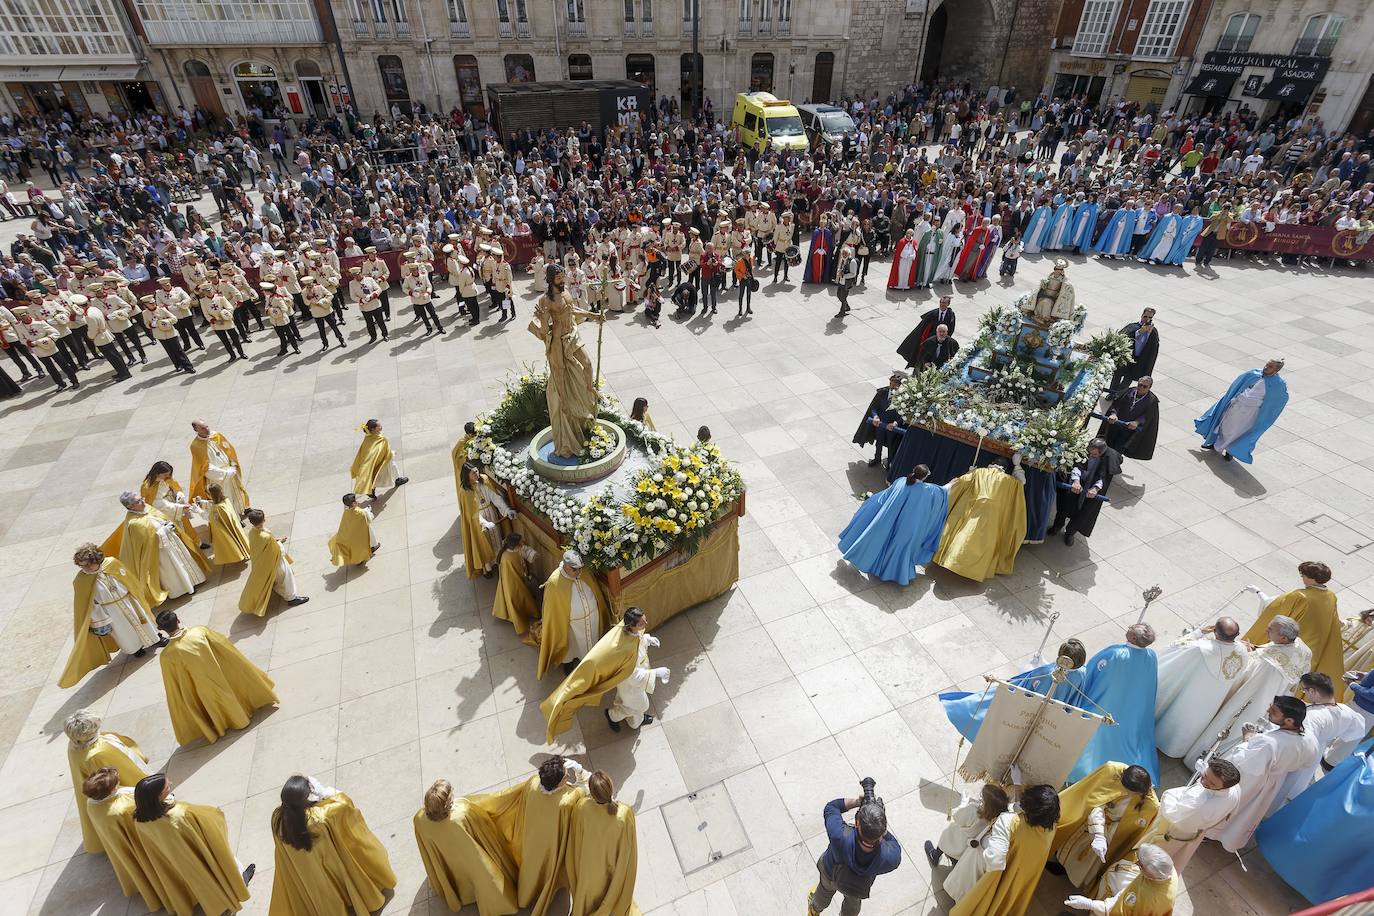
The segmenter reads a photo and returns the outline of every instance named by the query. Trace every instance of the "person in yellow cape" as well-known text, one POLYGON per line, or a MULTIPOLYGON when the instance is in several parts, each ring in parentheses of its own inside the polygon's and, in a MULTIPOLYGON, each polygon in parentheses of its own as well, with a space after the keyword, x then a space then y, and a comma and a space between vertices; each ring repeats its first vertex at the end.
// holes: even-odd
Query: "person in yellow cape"
POLYGON ((421 859, 430 885, 453 912, 475 903, 480 916, 509 916, 517 911, 517 866, 491 816, 465 798, 454 798, 452 785, 446 779, 438 779, 426 793, 423 808, 414 816, 413 825, 421 859))
POLYGON ((102 845, 92 827, 83 798, 82 783, 89 775, 102 768, 113 767, 122 786, 133 786, 147 774, 148 759, 132 738, 114 733, 100 733, 101 718, 92 711, 83 709, 71 714, 64 722, 64 731, 69 741, 67 757, 76 797, 84 848, 89 854, 102 852, 102 845))
POLYGON ((477 435, 477 428, 474 421, 467 421, 464 425, 464 435, 457 440, 451 451, 451 457, 453 465, 455 486, 461 512, 463 492, 462 473, 463 466, 468 460, 467 452, 470 445, 477 435))
POLYGON ((195 435, 190 444, 191 466, 189 495, 192 500, 207 498, 210 484, 219 484, 234 508, 235 513, 241 516, 251 504, 243 480, 244 474, 235 448, 222 433, 212 430, 203 419, 195 419, 191 424, 195 435))
POLYGON ((387 439, 382 433, 382 424, 376 419, 368 419, 359 429, 365 433, 350 469, 354 494, 375 498, 378 487, 398 487, 408 482, 408 477, 401 476, 392 450, 387 439))
POLYGON ((1243 635, 1241 639, 1255 647, 1268 642, 1267 627, 1275 616, 1288 616, 1298 623, 1303 641, 1312 651, 1311 670, 1327 674, 1337 686, 1337 701, 1343 699, 1342 677, 1347 669, 1344 662, 1344 648, 1336 596, 1326 587, 1332 575, 1328 564, 1306 560, 1298 565, 1298 572, 1304 587, 1273 597, 1267 596, 1255 586, 1246 587, 1258 595, 1263 608, 1256 622, 1243 635))
POLYGON ((1061 814, 1052 851, 1056 860, 1048 868, 1053 873, 1065 873, 1077 888, 1091 889, 1108 868, 1129 855, 1148 836, 1159 810, 1150 775, 1143 766, 1108 761, 1060 794, 1061 814))
POLYGON ((141 658, 149 647, 165 645, 166 640, 157 630, 139 582, 117 558, 105 556, 93 543, 79 545, 72 560, 79 570, 73 580, 74 642, 72 651, 58 682, 59 687, 66 689, 76 685, 87 673, 107 663, 114 652, 121 651, 141 658))
POLYGON ((109 861, 124 895, 131 898, 136 892, 141 896, 148 911, 153 912, 163 909, 162 892, 158 880, 136 835, 134 816, 135 811, 134 790, 133 786, 122 786, 118 772, 114 767, 106 766, 96 770, 83 780, 77 804, 84 820, 89 822, 92 830, 109 861))
POLYGON ((170 635, 168 645, 160 654, 160 663, 169 712, 177 742, 184 745, 200 737, 212 744, 228 730, 246 727, 256 709, 278 703, 273 681, 250 661, 222 634, 200 625, 183 630, 175 611, 163 610, 157 617, 158 626, 170 635))
POLYGON ((534 599, 527 582, 531 567, 537 555, 533 548, 523 543, 523 536, 518 532, 512 532, 506 536, 497 560, 498 574, 492 613, 494 618, 509 621, 526 644, 537 647, 540 643, 532 627, 540 616, 540 610, 534 599))
POLYGON ((1366 671, 1374 667, 1374 608, 1369 608, 1343 622, 1341 633, 1344 655, 1344 666, 1347 671, 1366 671))
POLYGON ((241 870, 233 854, 224 813, 215 807, 175 801, 165 774, 157 773, 144 778, 134 787, 135 835, 145 854, 145 862, 153 875, 165 908, 178 916, 193 916, 197 905, 207 914, 238 912, 249 898, 247 884, 256 869, 252 864, 241 870))
POLYGON ((943 535, 932 562, 968 579, 982 581, 996 574, 1011 574, 1017 554, 1026 534, 1026 510, 1023 490, 1025 477, 1016 453, 1010 474, 997 465, 973 469, 952 482, 949 493, 949 506, 943 535))
POLYGON ((668 668, 650 668, 648 664, 648 647, 658 647, 660 641, 647 633, 648 619, 639 607, 626 608, 622 623, 611 627, 551 695, 539 706, 547 721, 546 741, 552 744, 557 736, 570 728, 578 709, 597 705, 608 691, 616 689, 616 699, 612 707, 603 711, 612 730, 619 733, 622 721, 628 721, 633 729, 652 722, 653 718, 648 712, 648 697, 657 682, 667 683, 669 676, 668 668))
POLYGON ((1033 785, 1022 793, 1019 814, 1009 812, 999 817, 976 853, 983 856, 987 870, 968 893, 951 909, 950 916, 1024 916, 1031 902, 1050 852, 1060 811, 1058 795, 1051 785, 1033 785))
POLYGON ((635 815, 631 806, 614 801, 614 783, 605 772, 597 770, 588 777, 588 796, 579 799, 573 809, 567 861, 572 893, 571 916, 638 916, 641 912, 633 899, 637 873, 637 841, 635 815))
POLYGON ((359 505, 357 494, 347 493, 342 498, 344 509, 336 532, 329 542, 331 561, 334 566, 349 566, 367 562, 380 546, 372 532, 371 526, 373 515, 370 509, 359 505))
POLYGON ((238 514, 225 497, 220 484, 211 484, 208 489, 211 504, 210 517, 210 530, 213 563, 218 566, 240 563, 248 559, 250 554, 250 548, 238 514))
POLYGON ((509 530, 507 520, 515 518, 516 513, 509 505, 499 486, 475 464, 470 462, 462 466, 459 491, 460 523, 466 572, 469 579, 491 576, 496 565, 503 524, 509 530))
POLYGON ((140 585, 140 594, 153 609, 170 599, 193 593, 195 586, 206 581, 209 565, 201 554, 194 538, 188 542, 186 533, 155 509, 150 508, 143 496, 125 490, 119 498, 126 511, 126 518, 116 530, 99 548, 104 555, 118 557, 140 585))
POLYGON ((517 905, 530 908, 528 916, 545 916, 557 890, 568 883, 566 859, 573 807, 584 795, 587 773, 577 762, 556 755, 542 761, 537 772, 524 782, 498 792, 470 797, 469 802, 492 817, 518 868, 517 905))
POLYGON ((185 489, 174 478, 172 464, 159 460, 154 463, 140 485, 139 493, 149 506, 176 524, 180 538, 189 545, 196 545, 198 549, 206 549, 209 545, 202 541, 196 529, 198 525, 208 525, 208 517, 198 502, 193 505, 187 497, 185 489))
POLYGON ((576 551, 568 550, 564 554, 560 565, 545 582, 542 609, 542 628, 537 673, 541 680, 553 665, 561 663, 566 677, 598 640, 609 622, 608 606, 592 575, 584 572, 582 558, 576 551))
POLYGON ((292 607, 307 603, 310 599, 297 593, 291 558, 284 550, 286 538, 276 538, 265 526, 266 514, 259 509, 249 509, 245 516, 250 526, 247 535, 250 564, 250 572, 241 593, 238 606, 241 613, 261 617, 265 615, 274 591, 285 599, 288 606, 292 607))
POLYGON ((281 804, 270 817, 275 850, 275 870, 268 916, 321 916, 346 913, 367 914, 380 908, 386 901, 385 892, 395 887, 397 880, 384 847, 368 827, 363 816, 348 795, 299 774, 288 777, 281 791, 281 804))
POLYGON ((1103 899, 1094 899, 1077 895, 1071 896, 1063 903, 1067 907, 1107 916, 1171 916, 1178 890, 1177 871, 1169 855, 1159 847, 1151 844, 1142 844, 1136 852, 1136 865, 1122 873, 1133 877, 1123 886, 1098 895, 1103 899))

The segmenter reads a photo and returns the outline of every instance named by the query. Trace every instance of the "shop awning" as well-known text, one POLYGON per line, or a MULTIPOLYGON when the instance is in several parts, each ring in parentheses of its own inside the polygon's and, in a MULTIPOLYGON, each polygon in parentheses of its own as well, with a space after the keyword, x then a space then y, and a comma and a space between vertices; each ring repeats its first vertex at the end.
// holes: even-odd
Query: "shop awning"
POLYGON ((1228 98, 1239 74, 1204 70, 1194 77, 1190 83, 1183 89, 1184 94, 1192 95, 1224 98, 1228 98))
POLYGON ((45 65, 0 67, 0 81, 22 82, 97 81, 106 80, 123 81, 147 79, 146 71, 137 63, 101 65, 71 65, 67 66, 45 65))
POLYGON ((84 66, 73 66, 63 67, 61 79, 68 81, 99 81, 104 80, 125 81, 140 80, 144 78, 141 74, 141 68, 137 63, 128 65, 84 66))
POLYGON ((1264 86, 1258 94, 1258 98, 1288 102, 1299 103, 1306 102, 1321 84, 1321 78, 1293 78, 1277 76, 1264 86))
POLYGON ((60 75, 63 68, 59 66, 49 66, 38 65, 34 66, 20 66, 0 67, 0 81, 22 82, 27 81, 56 81, 60 79, 60 75))

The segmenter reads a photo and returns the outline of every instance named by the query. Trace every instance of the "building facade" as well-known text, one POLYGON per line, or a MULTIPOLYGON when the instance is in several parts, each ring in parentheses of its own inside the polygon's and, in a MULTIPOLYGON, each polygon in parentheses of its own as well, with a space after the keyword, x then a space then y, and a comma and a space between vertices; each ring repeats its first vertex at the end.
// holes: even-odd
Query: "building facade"
POLYGON ((1374 16, 1367 0, 1285 0, 1281 3, 1250 0, 1217 0, 1199 43, 1199 53, 1183 81, 1180 108, 1186 111, 1235 110, 1244 105, 1262 117, 1318 116, 1329 130, 1347 129, 1362 137, 1374 129, 1374 16))
POLYGON ((122 115, 165 107, 160 88, 147 67, 136 40, 131 34, 121 0, 21 0, 0 4, 0 81, 5 85, 0 109, 26 115, 68 111, 77 116, 114 113, 122 115))
POLYGON ((634 79, 651 87, 653 94, 690 102, 693 94, 693 14, 702 91, 720 112, 729 112, 736 92, 763 89, 800 103, 890 92, 918 79, 968 79, 976 85, 1038 85, 1058 0, 331 0, 361 115, 405 111, 422 103, 428 111, 486 111, 485 87, 493 83, 574 79, 634 79))
POLYGON ((1183 80, 1198 46, 1214 0, 1065 0, 1058 17, 1043 91, 1054 97, 1086 96, 1090 103, 1108 105, 1122 99, 1138 102, 1144 108, 1163 110, 1175 106, 1183 80))
POLYGON ((345 67, 338 57, 328 7, 322 0, 168 0, 128 0, 134 30, 147 49, 153 70, 163 83, 169 102, 191 109, 200 108, 215 118, 256 112, 267 118, 326 116, 348 99, 345 67))

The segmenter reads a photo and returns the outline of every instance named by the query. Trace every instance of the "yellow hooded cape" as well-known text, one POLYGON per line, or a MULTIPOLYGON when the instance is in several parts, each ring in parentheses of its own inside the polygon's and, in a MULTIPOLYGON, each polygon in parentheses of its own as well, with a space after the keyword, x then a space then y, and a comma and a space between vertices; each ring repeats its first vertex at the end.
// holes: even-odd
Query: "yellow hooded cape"
POLYGON ((455 798, 448 818, 440 821, 430 821, 423 809, 414 816, 413 824, 421 859, 431 886, 453 912, 475 903, 481 916, 509 916, 517 911, 516 897, 517 866, 491 816, 465 798, 455 798))
MULTIPOLYGON (((380 908, 385 901, 384 892, 395 887, 397 880, 384 847, 368 827, 363 816, 346 793, 339 793, 319 801, 306 810, 307 820, 313 839, 311 850, 300 850, 284 842, 274 829, 275 870, 268 916, 328 916, 347 913, 368 914, 380 908)), ((277 821, 278 809, 273 814, 271 824, 277 821)))
POLYGON ((1279 595, 1264 608, 1256 622, 1241 638, 1257 646, 1269 642, 1266 631, 1275 616, 1281 615, 1289 617, 1299 623, 1300 637, 1312 650, 1312 670, 1327 674, 1335 687, 1337 702, 1349 695, 1342 678, 1347 669, 1344 663, 1342 634, 1336 595, 1327 588, 1302 588, 1279 595))
POLYGON ((1118 894, 1115 904, 1108 912, 1108 916, 1172 916, 1177 892, 1177 873, 1166 879, 1156 879, 1140 874, 1118 894))
POLYGON ((354 494, 362 495, 369 494, 375 489, 375 481, 381 472, 392 459, 393 455, 389 442, 382 433, 365 432, 350 469, 354 494))
POLYGON ((527 645, 537 646, 539 641, 530 634, 531 622, 541 614, 525 582, 525 578, 528 573, 528 565, 519 550, 504 550, 500 556, 498 574, 492 614, 495 619, 509 620, 527 645))
MULTIPOLYGON (((239 600, 239 611, 243 613, 261 617, 265 615, 271 601, 277 568, 283 556, 282 545, 265 527, 250 527, 247 533, 248 555, 250 562, 250 571, 239 600)), ((291 559, 288 554, 284 559, 291 564, 291 559)))
MULTIPOLYGON (((542 612, 542 628, 537 673, 540 680, 553 665, 562 663, 566 656, 571 608, 572 579, 564 575, 561 562, 545 582, 542 612)), ((595 578, 590 570, 584 569, 580 578, 587 582, 595 597, 599 612, 599 629, 604 632, 609 624, 608 605, 595 578)))
POLYGON ((1121 782, 1121 776, 1128 766, 1118 762, 1109 762, 1092 771, 1082 780, 1060 793, 1061 813, 1056 829, 1053 850, 1067 870, 1072 880, 1077 879, 1080 887, 1090 888, 1110 865, 1127 856, 1147 837, 1158 815, 1159 805, 1153 790, 1142 799, 1129 792, 1121 782), (1128 794, 1132 797, 1108 843, 1105 863, 1098 859, 1087 842, 1073 840, 1084 830, 1088 816, 1095 807, 1107 807, 1128 794))
POLYGON ((107 799, 92 803, 82 794, 77 803, 84 819, 88 819, 92 830, 109 861, 125 896, 131 897, 138 893, 151 913, 163 908, 162 891, 157 874, 153 870, 137 837, 133 817, 135 806, 132 788, 122 787, 107 799))
POLYGON ((1011 574, 1017 554, 1026 534, 1026 512, 1023 485, 1014 477, 995 466, 974 469, 955 480, 949 494, 949 507, 943 535, 932 562, 971 580, 982 581, 996 574, 1011 574))
POLYGON ((219 566, 242 562, 250 556, 249 544, 242 527, 231 505, 226 501, 212 505, 210 516, 210 530, 214 564, 219 566))
POLYGON ((213 440, 229 459, 234 468, 238 471, 238 482, 243 491, 245 502, 248 501, 246 486, 243 486, 243 472, 235 448, 221 433, 214 431, 204 440, 198 436, 193 437, 190 445, 191 463, 191 488, 189 494, 190 499, 208 498, 208 443, 213 440))
POLYGON ((334 566, 348 566, 366 562, 372 557, 370 523, 366 510, 356 506, 344 508, 336 534, 329 541, 331 561, 334 566))
MULTIPOLYGON (((167 600, 167 594, 161 587, 159 562, 160 548, 157 537, 157 523, 171 521, 150 505, 144 513, 126 512, 126 518, 99 547, 107 557, 114 556, 120 559, 140 585, 140 594, 149 608, 155 608, 167 600)), ((200 551, 198 541, 193 532, 189 537, 181 526, 174 526, 174 532, 187 548, 195 563, 208 575, 211 566, 200 551)))
POLYGON ((613 813, 590 797, 582 797, 573 809, 568 855, 568 869, 572 886, 572 916, 639 916, 640 911, 633 899, 637 870, 637 837, 634 810, 628 805, 617 802, 613 813))
POLYGON ((169 713, 177 742, 184 745, 202 736, 211 744, 230 729, 244 728, 256 709, 278 703, 273 681, 244 656, 226 637, 203 626, 195 626, 172 637, 159 656, 169 713))
POLYGON ((456 442, 451 451, 451 457, 454 469, 455 485, 461 512, 463 490, 461 469, 467 460, 467 451, 473 437, 464 435, 456 442))
MULTIPOLYGON (((496 557, 490 542, 484 532, 481 522, 479 503, 476 491, 463 488, 460 483, 458 492, 459 500, 459 518, 466 574, 469 579, 475 579, 482 576, 487 565, 496 562, 496 557)), ((491 486, 491 481, 483 476, 487 483, 491 486)))
POLYGON ((229 842, 225 817, 216 807, 177 802, 163 817, 147 822, 134 822, 135 834, 145 853, 147 863, 161 892, 163 906, 178 916, 192 916, 198 903, 205 913, 237 912, 250 897, 229 842))
POLYGON ((567 884, 566 857, 573 807, 584 794, 580 788, 564 784, 548 794, 542 790, 539 777, 536 773, 522 783, 499 792, 469 797, 469 802, 487 813, 496 825, 509 849, 518 871, 517 902, 520 907, 530 907, 530 916, 544 916, 558 888, 567 884))
MULTIPOLYGON (((87 673, 107 663, 113 653, 118 652, 118 646, 112 635, 98 636, 90 632, 90 620, 93 609, 94 590, 97 576, 80 572, 73 578, 74 600, 74 646, 58 682, 59 688, 69 688, 76 685, 87 673)), ((142 585, 117 557, 106 556, 102 563, 102 571, 109 574, 124 586, 151 622, 152 616, 142 592, 142 585)))
MULTIPOLYGON (((180 519, 176 522, 178 537, 189 546, 194 545, 193 555, 198 551, 200 540, 186 513, 182 511, 180 519)), ((157 494, 157 484, 149 484, 145 481, 140 486, 140 494, 151 510, 157 494)), ((184 489, 175 479, 168 477, 167 483, 171 491, 179 493, 185 493, 184 489)))
POLYGON ((605 633, 569 675, 539 706, 547 721, 546 742, 552 744, 557 736, 570 728, 578 710, 585 707, 598 705, 605 694, 627 678, 634 671, 640 645, 640 638, 618 623, 605 633))
POLYGON ((1032 827, 1018 814, 1013 818, 1006 867, 1001 871, 989 871, 982 876, 967 895, 960 899, 950 912, 951 916, 1023 916, 1031 902, 1050 852, 1055 833, 1054 829, 1032 827))
POLYGON ((80 747, 69 743, 67 756, 75 792, 85 851, 89 853, 98 853, 102 851, 102 845, 93 827, 86 803, 87 799, 81 789, 84 779, 100 768, 113 767, 119 772, 119 785, 131 787, 149 773, 144 767, 147 763, 147 757, 133 740, 125 736, 112 733, 129 751, 128 755, 101 734, 92 744, 80 747))

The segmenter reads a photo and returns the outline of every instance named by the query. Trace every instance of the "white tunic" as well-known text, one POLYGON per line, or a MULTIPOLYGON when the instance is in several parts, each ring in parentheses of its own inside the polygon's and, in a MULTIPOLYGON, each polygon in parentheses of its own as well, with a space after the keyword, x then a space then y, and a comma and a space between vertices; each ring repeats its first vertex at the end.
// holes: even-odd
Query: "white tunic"
MULTIPOLYGON (((1237 686, 1244 681, 1251 662, 1248 651, 1241 644, 1221 642, 1209 634, 1195 632, 1158 653, 1158 685, 1155 704, 1156 744, 1166 756, 1181 757, 1204 736, 1203 731, 1237 686)), ((1206 735, 1208 745, 1215 739, 1215 734, 1206 735)))
POLYGON ((176 534, 173 522, 158 520, 158 529, 160 585, 170 599, 193 593, 195 586, 206 581, 206 575, 194 560, 189 550, 176 534))
POLYGON ((1010 838, 1014 813, 1009 811, 998 816, 983 838, 977 854, 962 856, 951 873, 944 879, 943 888, 956 902, 968 894, 987 871, 1001 871, 1005 869, 1010 843, 1010 838))
POLYGON ((1236 441, 1247 433, 1253 426, 1266 394, 1266 382, 1262 376, 1241 393, 1237 394, 1226 407, 1223 412, 1214 444, 1216 450, 1224 452, 1236 441))
POLYGON ((915 264, 917 252, 917 243, 913 240, 906 244, 899 258, 899 263, 896 281, 894 288, 904 290, 910 289, 915 281, 915 264))
POLYGON ((583 580, 579 578, 571 581, 568 653, 568 659, 583 659, 599 639, 599 611, 594 592, 583 580))
POLYGON ((193 527, 207 527, 209 522, 208 513, 200 507, 184 502, 185 494, 171 489, 170 484, 165 480, 158 483, 152 506, 172 521, 177 522, 184 516, 188 519, 193 527))
POLYGON ((1239 786, 1221 790, 1210 790, 1198 782, 1191 785, 1167 790, 1161 795, 1159 819, 1156 824, 1158 835, 1149 840, 1169 853, 1178 872, 1182 872, 1202 841, 1205 832, 1223 823, 1235 810, 1241 800, 1241 791, 1239 786))
POLYGON ((237 470, 226 454, 215 441, 211 440, 207 442, 207 459, 206 478, 211 483, 218 484, 233 507, 235 514, 241 517, 248 507, 248 499, 237 470))
POLYGON ((1230 736, 1218 748, 1218 752, 1228 750, 1242 739, 1242 725, 1263 719, 1273 697, 1290 692, 1301 675, 1311 670, 1311 651, 1300 638, 1289 644, 1264 644, 1252 653, 1251 666, 1242 682, 1237 684, 1230 696, 1183 755, 1184 762, 1191 769, 1193 762, 1210 748, 1220 731, 1230 724, 1230 736))
POLYGON ((1329 763, 1334 766, 1344 760, 1365 736, 1369 729, 1364 716, 1348 705, 1334 704, 1309 705, 1303 725, 1305 733, 1311 736, 1319 751, 1318 760, 1309 768, 1293 772, 1286 781, 1281 796, 1285 801, 1293 799, 1312 784, 1317 778, 1321 755, 1325 755, 1329 763))
POLYGON ((956 899, 968 893, 986 869, 981 852, 983 842, 993 828, 995 821, 986 821, 978 816, 980 799, 965 796, 961 804, 952 812, 950 821, 940 835, 937 846, 943 853, 956 861, 954 868, 944 879, 943 888, 945 892, 956 899))
POLYGON ((274 578, 273 588, 276 593, 286 600, 294 600, 298 595, 292 565, 286 560, 285 545, 283 545, 283 549, 274 578))
POLYGON ((477 500, 479 507, 479 520, 484 534, 495 552, 499 551, 501 538, 498 525, 501 519, 506 518, 511 512, 510 507, 500 492, 486 484, 485 480, 480 480, 476 489, 477 500))
POLYGON ((639 635, 639 644, 635 669, 629 676, 617 686, 614 701, 609 711, 610 720, 618 722, 628 721, 631 727, 638 728, 642 723, 644 714, 649 710, 649 697, 658 681, 649 665, 648 658, 649 638, 647 633, 639 635))
POLYGON ((154 645, 160 640, 155 624, 130 596, 128 591, 114 576, 102 571, 92 573, 82 569, 82 573, 95 576, 90 624, 93 629, 101 630, 107 627, 122 652, 131 653, 154 645))
POLYGON ((1252 735, 1225 755, 1241 772, 1241 799, 1236 811, 1228 822, 1205 833, 1206 838, 1218 840, 1230 852, 1238 853, 1250 840, 1260 821, 1285 803, 1281 791, 1288 774, 1298 770, 1306 770, 1313 766, 1319 757, 1319 750, 1310 735, 1276 729, 1266 733, 1252 735))

